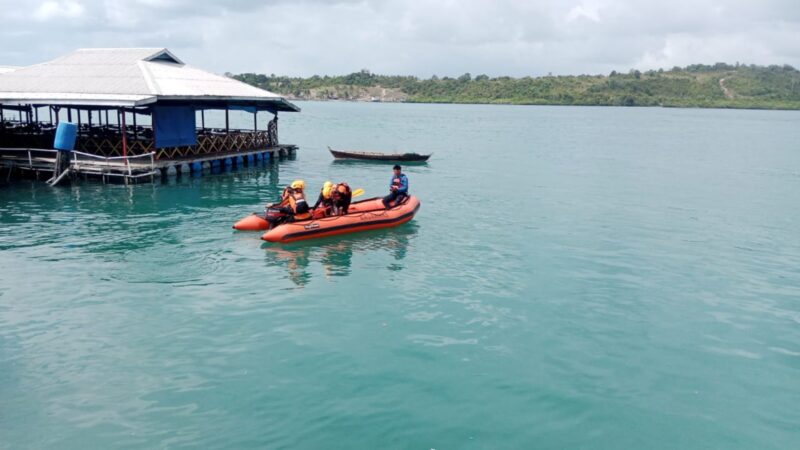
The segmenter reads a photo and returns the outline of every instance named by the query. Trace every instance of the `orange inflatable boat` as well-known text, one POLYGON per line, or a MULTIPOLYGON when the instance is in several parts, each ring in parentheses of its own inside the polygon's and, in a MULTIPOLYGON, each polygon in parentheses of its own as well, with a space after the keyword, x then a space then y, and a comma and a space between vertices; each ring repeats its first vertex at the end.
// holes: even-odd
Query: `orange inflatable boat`
MULTIPOLYGON (((307 220, 281 224, 263 234, 262 239, 271 242, 290 242, 369 230, 392 227, 408 222, 412 219, 420 207, 420 201, 414 196, 410 196, 401 204, 385 209, 379 197, 352 203, 349 208, 349 214, 341 216, 318 217, 322 214, 315 214, 314 218, 307 220)), ((235 229, 244 231, 267 230, 270 224, 262 215, 254 214, 241 220, 234 225, 235 229)))

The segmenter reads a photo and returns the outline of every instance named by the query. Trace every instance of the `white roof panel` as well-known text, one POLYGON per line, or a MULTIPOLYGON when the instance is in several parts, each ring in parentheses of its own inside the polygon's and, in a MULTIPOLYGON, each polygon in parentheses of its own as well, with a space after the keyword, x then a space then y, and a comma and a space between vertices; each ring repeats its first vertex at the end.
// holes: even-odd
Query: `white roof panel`
POLYGON ((110 48, 106 49, 81 49, 47 62, 0 73, 0 102, 11 103, 23 103, 35 101, 41 104, 95 104, 127 106, 148 104, 163 99, 234 101, 264 103, 273 103, 281 110, 300 110, 277 94, 251 86, 233 79, 211 73, 186 65, 168 50, 161 48, 110 48))

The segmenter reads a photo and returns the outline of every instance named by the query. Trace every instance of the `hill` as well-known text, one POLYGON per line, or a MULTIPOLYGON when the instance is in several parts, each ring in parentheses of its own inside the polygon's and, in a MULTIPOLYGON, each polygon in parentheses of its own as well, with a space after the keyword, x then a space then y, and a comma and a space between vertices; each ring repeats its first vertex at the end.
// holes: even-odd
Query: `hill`
POLYGON ((699 64, 665 70, 614 72, 608 75, 550 76, 514 78, 463 75, 457 78, 437 77, 422 79, 411 76, 390 76, 373 74, 366 70, 342 76, 315 76, 304 78, 246 73, 231 76, 239 80, 295 99, 422 102, 564 105, 647 106, 720 108, 800 109, 800 72, 789 65, 778 66, 734 65, 718 63, 714 65, 699 64))

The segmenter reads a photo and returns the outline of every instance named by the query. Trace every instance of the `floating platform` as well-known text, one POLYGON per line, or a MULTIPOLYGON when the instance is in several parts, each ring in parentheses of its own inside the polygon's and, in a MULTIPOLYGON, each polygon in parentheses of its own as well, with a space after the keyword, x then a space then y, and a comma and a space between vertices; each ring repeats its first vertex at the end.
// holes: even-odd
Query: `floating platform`
POLYGON ((265 161, 275 161, 296 155, 297 145, 279 145, 258 150, 223 152, 164 160, 155 160, 155 152, 127 157, 104 157, 76 151, 70 152, 61 152, 51 149, 19 148, 0 148, 0 177, 8 181, 17 175, 37 179, 53 181, 64 172, 68 172, 68 178, 100 179, 104 182, 118 180, 127 184, 140 181, 153 181, 156 177, 167 176, 171 174, 185 174, 202 172, 205 167, 250 167, 265 161), (63 163, 58 163, 59 153, 65 159, 63 163))

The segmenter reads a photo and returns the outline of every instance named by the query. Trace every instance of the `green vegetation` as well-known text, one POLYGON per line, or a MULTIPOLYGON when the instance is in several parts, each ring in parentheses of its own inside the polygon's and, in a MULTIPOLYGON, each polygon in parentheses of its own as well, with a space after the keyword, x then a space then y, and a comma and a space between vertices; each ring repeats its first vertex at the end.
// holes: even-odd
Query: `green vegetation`
POLYGON ((246 83, 298 99, 339 99, 450 103, 640 106, 788 109, 800 109, 800 72, 789 65, 779 66, 732 65, 718 63, 712 66, 700 64, 666 70, 640 72, 634 69, 626 74, 613 72, 608 75, 553 76, 514 78, 463 75, 457 78, 435 77, 425 79, 409 76, 389 76, 373 74, 366 70, 342 76, 317 76, 302 78, 247 73, 231 76, 246 83))

